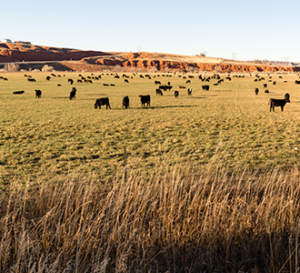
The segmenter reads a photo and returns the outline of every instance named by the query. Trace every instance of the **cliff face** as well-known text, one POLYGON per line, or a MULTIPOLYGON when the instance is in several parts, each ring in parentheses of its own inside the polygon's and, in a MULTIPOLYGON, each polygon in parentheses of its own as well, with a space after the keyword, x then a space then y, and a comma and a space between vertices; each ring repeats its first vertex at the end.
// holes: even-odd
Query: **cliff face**
POLYGON ((75 64, 71 62, 69 66, 65 61, 64 64, 65 66, 77 71, 88 68, 88 70, 100 71, 105 68, 117 66, 126 68, 130 68, 159 71, 203 71, 228 72, 246 72, 250 73, 257 72, 269 72, 286 71, 291 72, 300 71, 300 66, 273 66, 226 60, 219 58, 211 58, 196 56, 187 56, 170 54, 142 52, 134 53, 107 53, 99 51, 87 51, 64 48, 59 48, 18 43, 0 43, 0 63, 6 62, 49 61, 53 61, 80 60, 80 62, 75 64))
POLYGON ((9 62, 32 61, 51 61, 74 60, 79 60, 85 57, 109 55, 110 54, 102 52, 96 51, 85 51, 72 49, 62 48, 58 48, 42 46, 38 46, 18 43, 11 43, 7 44, 3 43, 0 43, 0 62, 9 62))

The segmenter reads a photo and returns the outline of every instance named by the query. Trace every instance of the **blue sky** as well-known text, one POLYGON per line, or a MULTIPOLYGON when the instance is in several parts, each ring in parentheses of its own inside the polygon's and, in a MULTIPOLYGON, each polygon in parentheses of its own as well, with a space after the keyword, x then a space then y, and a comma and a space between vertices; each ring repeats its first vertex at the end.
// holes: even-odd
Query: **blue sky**
POLYGON ((8 1, 1 2, 1 21, 0 38, 29 41, 33 44, 40 45, 102 51, 122 51, 126 52, 143 51, 190 55, 194 55, 206 52, 208 56, 232 59, 235 54, 237 60, 245 60, 264 59, 275 61, 283 61, 300 62, 300 47, 299 22, 300 0, 272 0, 257 0, 243 1, 229 0, 225 1, 217 0, 206 1, 198 0, 175 1, 165 0, 140 1, 136 0, 75 1, 65 0, 53 0, 49 1, 33 0, 23 1, 15 0, 13 5, 8 1))

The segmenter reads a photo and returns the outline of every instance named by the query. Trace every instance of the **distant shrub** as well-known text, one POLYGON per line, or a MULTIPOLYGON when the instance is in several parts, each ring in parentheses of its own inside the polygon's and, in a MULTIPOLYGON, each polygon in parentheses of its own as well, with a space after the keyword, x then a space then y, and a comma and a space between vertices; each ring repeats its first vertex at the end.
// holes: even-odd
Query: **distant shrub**
POLYGON ((9 72, 15 72, 19 71, 20 67, 20 66, 14 63, 8 63, 4 65, 4 69, 9 72))
POLYGON ((41 71, 46 72, 51 72, 55 69, 53 67, 48 65, 44 65, 41 70, 41 71))

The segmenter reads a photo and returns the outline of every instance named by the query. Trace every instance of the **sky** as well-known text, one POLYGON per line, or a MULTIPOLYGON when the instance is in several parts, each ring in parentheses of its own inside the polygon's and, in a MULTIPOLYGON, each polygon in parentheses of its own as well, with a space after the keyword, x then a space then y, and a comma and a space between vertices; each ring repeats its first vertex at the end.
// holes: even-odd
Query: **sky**
POLYGON ((15 0, 13 6, 10 1, 2 1, 0 10, 1 18, 0 39, 6 38, 15 41, 30 41, 33 45, 38 45, 110 52, 133 52, 140 51, 186 55, 198 55, 205 52, 208 57, 217 57, 240 60, 260 60, 300 62, 300 47, 299 22, 300 0, 247 0, 214 0, 208 1, 198 0, 153 0, 149 1, 139 0, 94 0, 90 1, 58 0, 45 1, 37 0, 29 0, 25 1, 15 0))

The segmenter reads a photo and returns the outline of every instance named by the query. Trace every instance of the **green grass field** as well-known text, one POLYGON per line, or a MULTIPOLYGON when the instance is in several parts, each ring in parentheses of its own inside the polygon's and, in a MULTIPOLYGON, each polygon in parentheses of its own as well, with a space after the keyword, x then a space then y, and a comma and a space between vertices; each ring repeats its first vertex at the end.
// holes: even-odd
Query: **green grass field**
MULTIPOLYGON (((271 75, 276 84, 269 83, 268 74, 262 74, 266 81, 254 82, 255 76, 226 80, 218 86, 213 85, 217 80, 210 81, 210 91, 202 91, 203 83, 197 78, 191 79, 192 84, 185 84, 186 80, 176 75, 169 77, 151 74, 152 80, 135 76, 128 83, 105 74, 102 79, 91 84, 77 82, 79 73, 55 73, 62 75, 46 82, 47 73, 29 73, 37 82, 28 82, 23 73, 1 73, 8 81, 0 80, 0 261, 0 272, 224 272, 299 272, 299 201, 300 196, 298 152, 293 148, 300 148, 299 85, 294 84, 299 75, 271 75), (286 92, 292 97, 282 113, 279 108, 270 113, 268 103, 270 97, 283 98, 286 92), (162 96, 156 96, 154 80, 159 80, 165 85, 169 80, 174 87, 162 96), (95 99, 108 96, 112 109, 94 109, 95 99), (138 95, 151 94, 151 108, 142 108, 138 95), (131 108, 122 110, 122 98, 128 94, 131 108), (177 88, 180 84, 193 89, 192 97, 177 88), (127 180, 124 179, 124 146, 127 151, 127 180), (73 86, 77 89, 76 99, 68 100, 73 86), (35 99, 35 89, 42 90, 42 98, 35 99), (264 93, 263 83, 268 83, 269 94, 264 93), (16 90, 25 90, 23 95, 12 95, 16 90), (115 87, 105 87, 102 83, 114 83, 115 87), (180 90, 179 98, 174 98, 174 90, 180 90), (72 87, 66 80, 70 78, 75 81, 72 87), (254 88, 260 88, 259 95, 255 95, 254 88)), ((91 73, 80 73, 85 76, 91 73)))
POLYGON ((218 80, 210 80, 210 91, 203 91, 201 87, 204 83, 197 78, 191 79, 192 84, 185 84, 186 80, 176 75, 169 77, 162 76, 150 79, 133 76, 128 85, 122 78, 116 80, 111 74, 102 76, 99 81, 93 79, 93 84, 77 83, 80 74, 91 77, 91 73, 57 73, 62 77, 54 77, 49 81, 45 80, 50 73, 29 73, 37 82, 28 82, 23 73, 3 73, 9 81, 0 81, 0 103, 1 111, 0 156, 1 186, 5 185, 13 177, 17 177, 23 182, 28 180, 35 181, 51 176, 63 176, 72 173, 93 173, 103 184, 110 179, 112 175, 123 174, 123 147, 126 146, 128 157, 128 170, 138 170, 144 173, 150 173, 162 163, 173 164, 190 163, 200 168, 213 162, 230 169, 240 167, 252 170, 267 170, 275 167, 286 168, 298 162, 297 153, 291 148, 300 147, 299 85, 295 84, 296 75, 283 75, 283 79, 279 79, 279 75, 272 75, 272 80, 276 81, 277 85, 272 85, 267 74, 261 75, 267 80, 254 82, 255 76, 226 80, 217 86, 212 85, 218 80), (291 96, 291 103, 286 105, 284 113, 277 107, 274 113, 269 113, 268 98, 282 98, 287 91, 291 96), (160 80, 164 85, 170 80, 173 90, 165 92, 163 96, 156 96, 154 80, 160 80), (109 97, 112 110, 94 109, 95 100, 101 97, 109 97), (151 107, 142 109, 138 95, 151 94, 151 107), (130 99, 130 109, 122 109, 122 99, 127 94, 130 99), (76 99, 70 101, 68 97, 73 86, 77 89, 76 99), (193 89, 192 96, 188 97, 186 89, 178 89, 179 84, 193 89), (34 89, 42 89, 42 99, 35 99, 34 89), (268 83, 269 94, 264 93, 263 83, 268 83), (17 90, 24 90, 26 94, 18 95, 11 94, 17 90), (180 90, 179 98, 174 98, 174 90, 180 90), (67 81, 70 77, 75 81, 72 87, 67 81), (257 86, 260 90, 258 97, 253 93, 257 86), (102 83, 112 83, 116 85, 107 87, 102 83))

